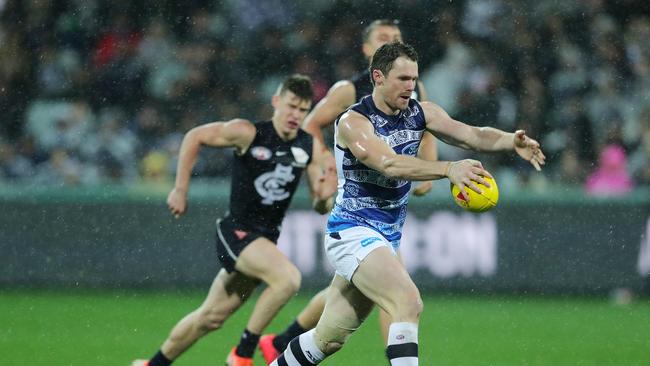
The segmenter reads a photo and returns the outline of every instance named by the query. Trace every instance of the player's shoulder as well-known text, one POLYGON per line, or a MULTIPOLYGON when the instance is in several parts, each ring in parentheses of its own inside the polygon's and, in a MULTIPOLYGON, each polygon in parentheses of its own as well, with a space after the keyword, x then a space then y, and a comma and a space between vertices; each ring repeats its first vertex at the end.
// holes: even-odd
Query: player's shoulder
POLYGON ((337 96, 350 96, 353 100, 356 94, 356 89, 354 83, 350 80, 340 80, 330 87, 328 93, 328 97, 337 96))
POLYGON ((417 104, 422 111, 426 113, 437 113, 442 112, 444 111, 441 106, 440 106, 434 102, 430 101, 418 101, 417 104))
POLYGON ((350 108, 341 115, 339 119, 339 125, 346 125, 350 126, 354 125, 357 126, 361 123, 366 123, 370 124, 370 119, 365 115, 354 109, 350 108))
POLYGON ((241 118, 235 118, 224 122, 224 126, 228 127, 229 128, 241 130, 243 132, 254 132, 256 131, 256 127, 254 123, 247 119, 241 118))

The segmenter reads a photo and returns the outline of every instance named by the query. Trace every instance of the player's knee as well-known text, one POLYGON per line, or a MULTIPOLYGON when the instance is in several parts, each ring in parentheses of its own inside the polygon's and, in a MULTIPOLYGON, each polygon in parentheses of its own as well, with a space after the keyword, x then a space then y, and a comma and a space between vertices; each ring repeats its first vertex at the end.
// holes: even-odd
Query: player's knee
POLYGON ((199 315, 199 326, 202 330, 207 332, 216 330, 221 328, 227 317, 221 312, 215 310, 209 309, 201 309, 199 315))
POLYGON ((408 290, 394 297, 393 301, 390 305, 387 310, 392 319, 396 321, 417 321, 423 310, 423 303, 419 291, 414 286, 412 290, 408 290))
POLYGON ((326 355, 330 355, 341 349, 355 329, 337 326, 331 328, 325 325, 319 324, 320 328, 315 330, 314 338, 319 349, 321 349, 326 355))
POLYGON ((423 302, 422 297, 418 296, 412 300, 409 304, 410 309, 410 313, 419 318, 419 317, 423 310, 423 302))
POLYGON ((301 283, 301 273, 297 268, 293 267, 285 270, 282 276, 282 281, 276 281, 276 283, 270 285, 276 288, 276 290, 284 294, 289 297, 294 296, 298 291, 300 287, 301 283))
POLYGON ((321 349, 325 355, 329 356, 330 355, 338 351, 343 347, 343 342, 332 341, 331 342, 327 342, 323 344, 321 349))
POLYGON ((404 297, 400 305, 401 309, 400 314, 405 318, 409 320, 414 321, 418 319, 423 310, 423 302, 419 294, 411 296, 404 297))

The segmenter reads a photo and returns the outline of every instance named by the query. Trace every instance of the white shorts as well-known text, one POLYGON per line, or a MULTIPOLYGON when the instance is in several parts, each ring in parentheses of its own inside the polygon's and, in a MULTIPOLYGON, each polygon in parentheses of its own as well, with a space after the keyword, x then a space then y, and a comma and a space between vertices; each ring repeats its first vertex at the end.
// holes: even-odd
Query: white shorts
POLYGON ((376 231, 366 227, 357 226, 340 231, 336 233, 326 234, 324 242, 327 256, 337 274, 350 281, 359 264, 374 250, 381 247, 388 247, 395 254, 395 250, 389 241, 376 231))

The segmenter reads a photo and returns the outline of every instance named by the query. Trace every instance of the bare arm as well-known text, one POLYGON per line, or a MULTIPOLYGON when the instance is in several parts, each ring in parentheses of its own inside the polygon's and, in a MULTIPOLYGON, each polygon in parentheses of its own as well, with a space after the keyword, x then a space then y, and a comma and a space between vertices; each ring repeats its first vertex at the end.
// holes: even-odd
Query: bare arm
POLYGON ((333 123, 335 119, 351 105, 356 101, 356 91, 354 85, 349 81, 339 81, 330 88, 327 94, 314 108, 305 119, 304 125, 304 129, 317 139, 325 149, 326 147, 322 130, 333 123))
POLYGON ((420 181, 427 180, 436 180, 446 177, 450 162, 429 161, 406 155, 396 154, 392 148, 374 134, 374 127, 365 117, 353 111, 349 111, 340 118, 337 139, 337 143, 343 147, 347 147, 357 159, 367 166, 389 177, 403 179, 420 181))
POLYGON ((235 147, 240 153, 246 150, 254 138, 256 130, 253 124, 246 120, 240 119, 234 119, 227 122, 214 122, 196 127, 186 133, 183 139, 179 153, 174 189, 170 193, 167 200, 168 205, 172 213, 177 217, 183 214, 186 210, 186 198, 192 169, 196 161, 201 145, 216 147, 235 147))
POLYGON ((545 157, 541 150, 538 142, 525 135, 525 131, 519 130, 514 133, 508 133, 498 129, 490 127, 479 127, 471 126, 451 118, 442 108, 435 104, 430 102, 426 102, 421 104, 424 110, 428 130, 445 142, 467 149, 472 149, 478 151, 507 151, 514 150, 523 158, 531 163, 537 170, 541 170, 540 166, 545 164, 545 157))
POLYGON ((479 161, 468 159, 455 162, 443 161, 429 161, 406 155, 396 154, 390 146, 374 134, 374 127, 365 117, 353 111, 349 111, 340 118, 337 138, 337 142, 341 147, 346 147, 365 165, 380 172, 388 177, 418 181, 435 180, 447 177, 454 184, 458 185, 466 199, 469 199, 464 187, 467 187, 479 193, 482 192, 475 182, 490 185, 483 177, 492 175, 484 169, 479 161))
POLYGON ((313 208, 318 212, 322 214, 328 213, 331 209, 333 201, 332 197, 336 191, 337 185, 337 177, 335 171, 333 174, 328 169, 328 164, 327 160, 329 152, 321 146, 321 143, 315 138, 314 143, 312 159, 311 163, 308 165, 307 170, 310 192, 312 196, 312 200, 313 208))
POLYGON ((420 94, 418 96, 418 100, 420 103, 423 102, 428 101, 428 95, 425 88, 423 83, 421 82, 423 81, 418 80, 417 83, 420 94))
POLYGON ((451 118, 442 108, 435 104, 430 102, 426 102, 421 104, 424 110, 427 127, 434 135, 447 143, 466 149, 471 149, 479 151, 490 151, 511 150, 513 147, 514 135, 491 127, 479 127, 471 126, 451 118))

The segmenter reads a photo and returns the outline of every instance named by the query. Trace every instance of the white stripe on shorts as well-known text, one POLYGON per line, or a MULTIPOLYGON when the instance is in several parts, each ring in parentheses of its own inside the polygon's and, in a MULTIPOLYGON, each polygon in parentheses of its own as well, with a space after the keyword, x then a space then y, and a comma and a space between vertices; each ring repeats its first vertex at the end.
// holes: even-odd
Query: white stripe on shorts
POLYGON ((222 220, 223 219, 217 219, 216 223, 218 235, 228 253, 233 260, 234 261, 236 261, 238 257, 237 257, 231 249, 229 244, 228 243, 225 239, 221 231, 220 224, 222 220))

